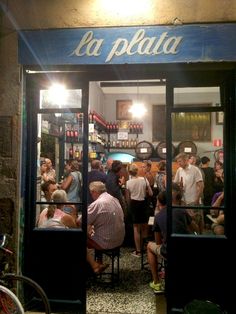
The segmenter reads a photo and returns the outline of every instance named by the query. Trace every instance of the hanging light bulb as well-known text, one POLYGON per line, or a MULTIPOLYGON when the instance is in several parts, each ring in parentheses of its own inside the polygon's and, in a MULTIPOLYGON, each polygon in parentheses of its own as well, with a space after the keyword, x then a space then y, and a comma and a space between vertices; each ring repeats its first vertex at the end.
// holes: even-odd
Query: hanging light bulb
POLYGON ((147 110, 143 104, 141 103, 134 103, 129 110, 130 113, 131 111, 132 116, 136 118, 141 118, 147 111, 147 110))
POLYGON ((144 105, 144 104, 139 101, 139 81, 137 81, 137 98, 136 103, 135 101, 131 107, 130 106, 129 112, 131 112, 133 118, 140 118, 144 116, 147 111, 147 110, 144 105))

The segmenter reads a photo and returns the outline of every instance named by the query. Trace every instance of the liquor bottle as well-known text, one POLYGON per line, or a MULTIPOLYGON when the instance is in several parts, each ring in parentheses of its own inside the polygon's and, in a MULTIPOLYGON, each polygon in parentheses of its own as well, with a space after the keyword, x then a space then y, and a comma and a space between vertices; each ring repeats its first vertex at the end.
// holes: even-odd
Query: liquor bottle
POLYGON ((93 115, 91 111, 89 113, 89 123, 93 123, 93 115))
POLYGON ((79 135, 79 134, 83 134, 83 113, 80 113, 79 115, 78 122, 78 137, 79 135))
POLYGON ((78 146, 76 146, 75 153, 75 159, 80 160, 80 152, 78 146))
POLYGON ((111 144, 110 139, 108 139, 107 146, 108 150, 111 146, 111 144))
POLYGON ((66 142, 70 142, 70 131, 68 128, 66 131, 66 142))
POLYGON ((78 131, 76 128, 74 131, 74 141, 77 142, 78 142, 78 131))
POLYGON ((143 123, 140 123, 140 132, 142 135, 143 131, 143 123))
POLYGON ((74 131, 75 130, 71 129, 70 134, 70 141, 73 142, 74 142, 74 131))
POLYGON ((131 122, 130 121, 129 128, 130 133, 134 132, 133 131, 133 123, 131 122))
POLYGON ((116 145, 115 136, 112 141, 112 147, 116 147, 116 145))
POLYGON ((69 159, 73 159, 73 149, 71 146, 69 149, 69 159))
POLYGON ((116 132, 120 131, 119 130, 119 125, 117 121, 116 123, 116 132))
POLYGON ((137 124, 135 122, 133 125, 133 133, 135 133, 136 135, 137 131, 137 124))
POLYGON ((137 125, 137 134, 141 133, 140 130, 141 132, 141 128, 140 123, 135 124, 137 125))

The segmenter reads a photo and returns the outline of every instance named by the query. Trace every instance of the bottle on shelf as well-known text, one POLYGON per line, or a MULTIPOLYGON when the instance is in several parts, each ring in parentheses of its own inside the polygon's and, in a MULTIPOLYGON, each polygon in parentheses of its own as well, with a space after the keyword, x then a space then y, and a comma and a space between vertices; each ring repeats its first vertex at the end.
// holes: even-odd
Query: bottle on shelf
POLYGON ((140 132, 142 135, 143 131, 143 123, 141 121, 140 126, 140 132))
POLYGON ((79 141, 78 136, 79 138, 79 134, 77 129, 75 129, 74 132, 74 142, 78 142, 79 141))
POLYGON ((78 118, 78 132, 79 134, 77 135, 83 134, 83 113, 79 113, 78 118))
POLYGON ((112 124, 112 132, 114 132, 115 133, 117 129, 116 124, 114 121, 112 124))
POLYGON ((80 151, 78 146, 76 146, 75 151, 75 155, 74 153, 75 157, 74 155, 75 159, 80 160, 80 151))
POLYGON ((131 121, 129 124, 129 132, 132 133, 133 133, 133 123, 131 121))
POLYGON ((70 141, 73 142, 74 140, 74 131, 75 130, 71 129, 70 134, 70 141))
POLYGON ((113 137, 111 146, 115 148, 116 146, 116 142, 115 137, 113 137))
POLYGON ((73 159, 74 156, 73 151, 73 147, 70 147, 69 150, 69 159, 73 159))
POLYGON ((94 122, 93 119, 93 114, 90 110, 89 115, 89 123, 93 123, 94 122))
POLYGON ((66 137, 65 141, 68 142, 70 142, 71 141, 70 136, 70 131, 68 128, 66 131, 66 137))
POLYGON ((130 146, 132 149, 134 145, 133 141, 133 137, 130 141, 130 146))
POLYGON ((136 133, 139 134, 140 132, 140 123, 136 123, 136 133))

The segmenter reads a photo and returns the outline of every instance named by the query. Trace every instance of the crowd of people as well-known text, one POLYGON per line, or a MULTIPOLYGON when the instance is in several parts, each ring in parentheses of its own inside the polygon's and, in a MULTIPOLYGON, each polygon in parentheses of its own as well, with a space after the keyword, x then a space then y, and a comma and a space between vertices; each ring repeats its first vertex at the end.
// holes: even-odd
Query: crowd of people
MULTIPOLYGON (((158 275, 158 260, 167 258, 167 245, 166 241, 167 227, 167 190, 166 160, 159 161, 158 170, 154 173, 152 169, 152 162, 148 160, 143 160, 141 169, 134 161, 128 167, 118 160, 107 159, 105 168, 101 160, 93 159, 91 163, 91 169, 88 173, 87 243, 87 260, 95 274, 99 274, 106 269, 108 265, 94 259, 93 250, 113 249, 122 245, 125 238, 127 220, 131 220, 133 231, 133 240, 134 250, 130 253, 136 257, 141 257, 144 241, 149 235, 151 230, 154 239, 147 244, 147 255, 153 279, 149 286, 156 292, 164 290, 158 275), (150 216, 154 216, 154 223, 150 230, 148 222, 150 216)), ((223 164, 216 160, 214 168, 209 166, 211 160, 205 156, 200 159, 196 156, 181 153, 176 156, 177 169, 172 178, 172 232, 184 234, 192 233, 201 235, 206 227, 211 228, 215 234, 224 234, 224 212, 219 208, 223 205, 224 195, 224 181, 223 164), (200 208, 203 204, 207 208, 200 208)), ((77 160, 70 160, 66 163, 64 178, 58 185, 56 181, 56 175, 50 159, 45 158, 41 166, 41 182, 42 202, 41 211, 37 220, 37 228, 77 228, 81 226, 83 217, 78 212, 77 204, 65 204, 68 203, 77 203, 81 201, 82 193, 82 175, 79 169, 79 164, 77 160)))

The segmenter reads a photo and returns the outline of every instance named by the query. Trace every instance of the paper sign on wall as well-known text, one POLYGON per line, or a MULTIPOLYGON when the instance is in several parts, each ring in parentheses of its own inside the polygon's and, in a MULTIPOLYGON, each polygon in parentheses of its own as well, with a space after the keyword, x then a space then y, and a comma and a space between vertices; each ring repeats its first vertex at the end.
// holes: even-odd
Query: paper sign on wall
POLYGON ((118 140, 128 140, 128 133, 129 132, 121 131, 117 133, 117 136, 118 140))

